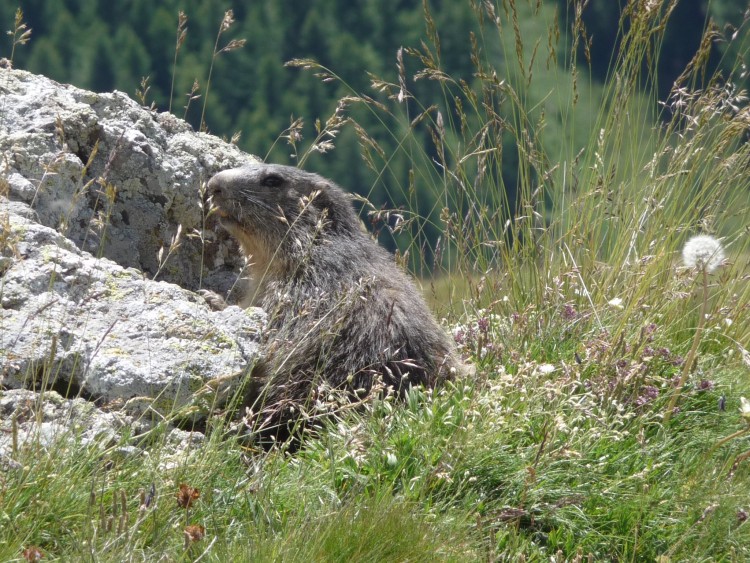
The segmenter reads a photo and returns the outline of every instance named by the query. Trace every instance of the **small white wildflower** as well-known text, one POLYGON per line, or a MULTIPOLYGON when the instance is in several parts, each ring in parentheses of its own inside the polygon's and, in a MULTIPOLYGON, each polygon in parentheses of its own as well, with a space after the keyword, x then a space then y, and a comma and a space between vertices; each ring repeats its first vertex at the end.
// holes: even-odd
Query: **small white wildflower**
POLYGON ((733 322, 734 321, 730 318, 725 318, 724 321, 725 325, 728 327, 732 326, 733 322))
POLYGON ((563 417, 559 415, 557 415, 554 420, 558 431, 565 432, 566 432, 570 429, 569 428, 567 424, 563 417))
POLYGON ((437 472, 435 475, 436 478, 442 480, 446 481, 448 483, 452 483, 453 481, 449 473, 445 472, 437 472))
POLYGON ((749 352, 744 348, 742 346, 738 345, 739 350, 742 356, 742 359, 746 366, 750 367, 750 352, 749 352))
POLYGON ((466 332, 469 328, 464 325, 458 324, 453 327, 452 332, 452 333, 454 337, 459 336, 466 332))
POLYGON ((740 413, 742 417, 746 422, 750 423, 750 401, 744 397, 740 397, 740 413))
POLYGON ((622 309, 624 308, 622 299, 618 297, 615 297, 608 302, 609 305, 616 308, 622 309))
POLYGON ((538 372, 544 375, 550 374, 551 373, 555 370, 555 366, 551 364, 547 363, 546 364, 542 364, 537 367, 538 372))
POLYGON ((683 248, 682 255, 685 266, 692 268, 705 269, 708 273, 712 272, 722 265, 725 258, 724 252, 721 243, 714 237, 707 235, 696 235, 688 240, 683 248))
POLYGON ((389 467, 394 467, 396 466, 398 462, 397 457, 395 454, 389 452, 386 456, 386 462, 389 467))

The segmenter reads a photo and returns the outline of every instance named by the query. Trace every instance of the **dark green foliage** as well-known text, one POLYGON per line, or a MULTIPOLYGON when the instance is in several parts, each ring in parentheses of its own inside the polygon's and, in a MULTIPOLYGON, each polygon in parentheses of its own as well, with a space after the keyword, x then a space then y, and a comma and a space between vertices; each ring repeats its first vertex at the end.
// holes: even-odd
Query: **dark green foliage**
MULTIPOLYGON (((708 23, 713 22, 718 30, 730 33, 742 23, 747 4, 746 0, 720 0, 708 2, 698 2, 687 0, 679 0, 676 5, 667 25, 662 43, 659 49, 656 82, 659 98, 665 99, 679 76, 690 62, 700 45, 703 33, 708 23)), ((594 46, 590 51, 592 74, 602 81, 607 77, 618 51, 622 37, 619 31, 622 10, 630 2, 609 0, 591 0, 583 13, 582 19, 594 46)), ((719 40, 712 45, 708 69, 708 76, 718 69, 729 69, 735 63, 733 59, 736 55, 729 46, 728 42, 719 40)), ((569 0, 556 0, 562 10, 572 12, 569 0)), ((585 52, 581 45, 581 58, 585 52)))

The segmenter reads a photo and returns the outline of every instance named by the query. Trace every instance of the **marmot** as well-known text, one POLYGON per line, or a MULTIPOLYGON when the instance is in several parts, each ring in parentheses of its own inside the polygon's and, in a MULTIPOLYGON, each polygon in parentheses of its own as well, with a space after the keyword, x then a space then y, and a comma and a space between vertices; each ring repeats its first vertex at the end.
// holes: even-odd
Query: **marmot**
POLYGON ((289 166, 255 164, 220 172, 208 182, 208 194, 224 228, 238 241, 249 260, 250 282, 241 305, 262 307, 269 314, 269 331, 262 358, 252 372, 249 404, 255 414, 255 425, 282 427, 270 432, 275 436, 289 436, 284 426, 322 384, 349 391, 355 399, 368 393, 378 379, 399 394, 412 385, 431 387, 452 376, 460 366, 449 334, 438 325, 413 281, 395 263, 393 257, 364 232, 347 193, 324 177, 289 166))

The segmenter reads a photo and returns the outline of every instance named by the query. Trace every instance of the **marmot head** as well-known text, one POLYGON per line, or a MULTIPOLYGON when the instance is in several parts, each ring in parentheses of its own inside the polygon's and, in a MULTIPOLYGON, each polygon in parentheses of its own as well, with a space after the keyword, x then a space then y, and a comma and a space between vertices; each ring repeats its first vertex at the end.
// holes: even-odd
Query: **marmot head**
POLYGON ((208 194, 221 219, 221 223, 240 243, 246 253, 257 257, 272 256, 280 251, 289 259, 320 241, 339 236, 354 236, 359 232, 358 220, 353 210, 349 196, 333 183, 318 175, 300 170, 294 167, 259 163, 223 171, 212 177, 208 184, 208 194))

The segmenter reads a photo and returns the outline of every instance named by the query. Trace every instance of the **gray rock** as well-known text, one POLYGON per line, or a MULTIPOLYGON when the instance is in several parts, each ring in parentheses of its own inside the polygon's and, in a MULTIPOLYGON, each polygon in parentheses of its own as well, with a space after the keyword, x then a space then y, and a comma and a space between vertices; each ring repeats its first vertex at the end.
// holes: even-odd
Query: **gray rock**
MULTIPOLYGON (((45 454, 55 455, 69 448, 96 448, 110 460, 121 460, 149 455, 141 447, 125 444, 123 437, 132 437, 147 432, 148 426, 121 412, 101 410, 82 398, 66 399, 54 391, 41 393, 25 390, 0 391, 0 472, 20 470, 29 459, 38 460, 45 454)), ((202 433, 185 431, 174 428, 165 435, 159 453, 159 463, 164 469, 182 464, 203 446, 204 438, 202 433)))
POLYGON ((134 398, 135 411, 153 409, 165 416, 194 405, 194 397, 210 380, 218 380, 225 395, 234 389, 255 358, 258 334, 264 317, 260 310, 243 310, 233 305, 222 311, 212 311, 201 297, 174 284, 147 280, 135 269, 122 267, 105 258, 97 258, 81 250, 56 231, 9 211, 7 217, 7 242, 2 254, 2 289, 0 293, 0 359, 3 365, 2 385, 14 388, 53 388, 66 395, 77 394, 105 403, 116 401, 126 404, 134 398))
POLYGON ((42 224, 57 230, 82 249, 108 258, 125 267, 134 267, 150 276, 193 290, 204 287, 223 293, 229 289, 243 261, 235 245, 223 231, 216 229, 212 218, 206 219, 201 187, 215 172, 257 160, 234 146, 210 135, 193 132, 188 123, 171 115, 146 109, 120 92, 97 94, 19 70, 0 69, 0 152, 5 156, 0 166, 0 194, 32 206, 42 224), (164 257, 180 225, 181 243, 164 264, 158 258, 161 247, 164 257))
POLYGON ((119 436, 117 425, 145 420, 198 420, 224 404, 239 387, 255 359, 265 313, 231 306, 215 312, 193 291, 203 286, 223 294, 236 280, 244 259, 227 235, 206 220, 201 185, 217 171, 255 160, 235 147, 209 135, 194 132, 183 120, 143 108, 122 93, 96 94, 21 71, 0 68, 0 208, 0 386, 0 411, 7 393, 27 393, 43 413, 50 409, 70 414, 49 420, 36 416, 33 430, 44 444, 64 429, 109 427, 111 441, 119 436), (179 243, 168 248, 179 231, 179 243))
POLYGON ((76 438, 82 445, 97 444, 107 447, 115 444, 119 438, 119 431, 133 424, 133 419, 123 413, 113 412, 105 412, 95 407, 92 403, 80 398, 65 399, 53 390, 42 394, 20 389, 0 392, 0 458, 5 458, 5 469, 17 468, 18 464, 12 458, 25 448, 35 450, 39 447, 49 449, 59 446, 62 437, 76 438))

